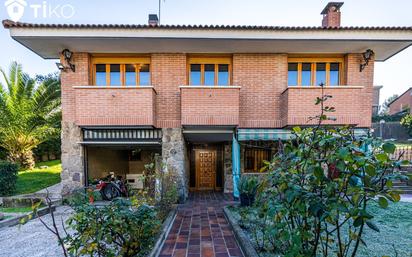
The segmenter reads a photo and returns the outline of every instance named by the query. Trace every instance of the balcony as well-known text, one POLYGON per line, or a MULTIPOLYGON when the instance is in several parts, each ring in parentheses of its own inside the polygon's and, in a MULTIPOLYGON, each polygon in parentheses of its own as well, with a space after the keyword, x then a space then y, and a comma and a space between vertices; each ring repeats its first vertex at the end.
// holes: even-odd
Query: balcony
MULTIPOLYGON (((325 106, 335 107, 336 111, 325 114, 335 120, 328 120, 323 122, 323 124, 332 125, 351 125, 359 127, 370 127, 371 123, 372 91, 367 88, 355 86, 335 86, 333 87, 324 87, 324 94, 333 96, 325 102, 325 106)), ((283 126, 308 125, 313 125, 317 121, 308 121, 309 117, 313 117, 320 114, 320 105, 315 105, 316 98, 321 96, 321 87, 289 87, 282 93, 281 100, 281 115, 283 126)))
POLYGON ((239 99, 240 87, 234 86, 180 86, 181 94, 181 105, 182 125, 206 125, 204 126, 213 125, 236 126, 239 124, 239 99))
POLYGON ((75 95, 75 113, 76 124, 80 126, 154 126, 156 121, 155 118, 155 102, 156 92, 152 86, 128 87, 111 87, 89 86, 78 86, 74 87, 75 95))

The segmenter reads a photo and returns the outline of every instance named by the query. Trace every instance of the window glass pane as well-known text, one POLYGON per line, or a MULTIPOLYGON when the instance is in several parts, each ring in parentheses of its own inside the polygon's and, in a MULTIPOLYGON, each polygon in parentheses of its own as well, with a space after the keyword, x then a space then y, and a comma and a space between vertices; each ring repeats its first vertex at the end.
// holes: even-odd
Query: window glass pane
POLYGON ((298 64, 296 63, 289 63, 288 66, 288 85, 291 86, 296 86, 298 83, 298 64))
POLYGON ((121 84, 121 77, 120 68, 120 64, 111 64, 110 67, 110 85, 116 86, 120 86, 121 84))
POLYGON ((96 71, 95 84, 99 86, 104 85, 106 85, 106 65, 104 64, 97 64, 96 67, 96 71))
POLYGON ((131 64, 126 64, 125 67, 125 85, 128 86, 132 86, 137 84, 136 81, 136 70, 135 65, 131 64))
POLYGON ((205 64, 204 67, 205 70, 204 75, 204 84, 207 85, 215 85, 215 80, 214 82, 215 76, 215 65, 213 64, 205 64))
POLYGON ((316 86, 318 86, 322 83, 324 86, 326 83, 326 63, 316 63, 316 86))
POLYGON ((140 85, 150 85, 151 81, 150 80, 150 66, 149 64, 145 64, 140 67, 139 80, 140 78, 140 85))
POLYGON ((301 72, 302 80, 302 86, 307 86, 311 85, 311 63, 302 63, 302 74, 301 72))
POLYGON ((339 79, 340 74, 339 69, 339 63, 331 63, 330 66, 330 85, 339 85, 340 77, 339 79))
POLYGON ((227 64, 219 64, 218 67, 218 85, 229 85, 229 65, 227 64))
POLYGON ((201 83, 201 65, 199 64, 191 64, 190 69, 190 84, 193 85, 200 85, 201 83))
POLYGON ((271 151, 269 150, 262 149, 246 148, 245 153, 244 162, 245 172, 260 172, 260 171, 264 165, 264 161, 266 161, 270 160, 271 151))

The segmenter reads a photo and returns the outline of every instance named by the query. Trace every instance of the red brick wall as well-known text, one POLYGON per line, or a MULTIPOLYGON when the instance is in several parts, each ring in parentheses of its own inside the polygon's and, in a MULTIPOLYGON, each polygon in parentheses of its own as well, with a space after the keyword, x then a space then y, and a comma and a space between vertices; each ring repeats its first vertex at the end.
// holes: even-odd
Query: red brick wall
POLYGON ((323 16, 322 22, 322 26, 325 27, 340 27, 341 21, 341 12, 332 12, 332 11, 327 14, 323 16))
POLYGON ((261 128, 281 127, 281 120, 280 95, 286 89, 287 83, 287 55, 283 54, 235 54, 233 57, 233 84, 237 86, 241 86, 240 95, 240 127, 250 127, 261 128))
MULTIPOLYGON (((121 93, 122 89, 111 91, 119 96, 123 100, 112 106, 106 106, 104 110, 119 110, 120 116, 116 116, 112 113, 112 118, 101 119, 97 121, 86 117, 98 114, 102 112, 100 104, 104 103, 111 105, 108 99, 96 101, 97 97, 103 99, 108 91, 97 92, 93 91, 88 92, 89 103, 94 112, 76 106, 74 86, 89 85, 89 56, 85 53, 77 53, 73 56, 76 67, 76 72, 62 72, 62 96, 63 120, 74 122, 78 116, 78 122, 84 123, 96 123, 110 122, 105 125, 123 125, 138 122, 153 122, 157 127, 172 128, 180 127, 182 123, 181 106, 181 98, 179 86, 187 84, 187 67, 185 54, 152 54, 151 60, 152 83, 157 93, 153 103, 156 120, 150 120, 149 116, 145 116, 144 121, 140 120, 143 116, 139 118, 125 118, 121 113, 129 104, 135 109, 140 107, 135 106, 136 96, 131 96, 130 100, 121 93)), ((287 87, 287 54, 233 54, 233 85, 241 87, 239 95, 239 126, 245 128, 269 128, 282 127, 292 114, 298 117, 311 115, 311 110, 316 95, 306 95, 305 99, 314 98, 299 104, 299 108, 295 113, 288 109, 293 99, 288 91, 282 94, 287 87)), ((373 83, 373 71, 374 61, 370 62, 363 72, 359 72, 359 65, 362 59, 360 54, 348 54, 345 59, 345 80, 349 86, 361 86, 357 94, 345 97, 344 104, 338 103, 335 107, 344 110, 346 116, 352 113, 352 117, 362 117, 358 125, 362 127, 369 127, 371 123, 370 119, 372 111, 373 83)), ((222 111, 212 105, 208 108, 204 107, 203 111, 210 114, 211 110, 222 111)), ((231 112, 234 103, 231 97, 225 99, 230 106, 228 112, 231 112)), ((223 119, 220 121, 226 124, 228 120, 223 119)), ((216 124, 217 118, 212 123, 216 124)))
POLYGON ((182 125, 239 125, 239 88, 203 88, 195 87, 193 88, 181 88, 181 99, 182 121, 182 125))
MULTIPOLYGON (((74 122, 76 113, 75 98, 75 92, 72 86, 82 86, 89 85, 89 55, 86 53, 75 53, 73 56, 73 61, 76 66, 76 72, 72 72, 71 70, 61 72, 61 81, 62 89, 61 87, 62 95, 62 116, 63 122, 74 122)), ((63 60, 60 61, 65 64, 63 60)))
POLYGON ((373 94, 373 82, 374 64, 374 60, 369 61, 369 65, 360 73, 360 63, 364 61, 361 54, 348 54, 345 59, 346 65, 346 79, 347 85, 352 86, 361 86, 363 87, 360 93, 360 104, 359 109, 353 111, 359 113, 363 119, 361 124, 358 125, 361 127, 370 127, 371 125, 372 110, 373 94))
POLYGON ((180 94, 179 86, 186 85, 186 54, 152 54, 151 58, 152 84, 158 93, 156 99, 156 106, 157 126, 165 128, 176 128, 181 127, 180 94))
POLYGON ((97 125, 101 126, 106 125, 142 125, 155 126, 155 91, 151 88, 139 87, 141 88, 124 88, 120 89, 98 88, 75 88, 76 123, 78 126, 97 125))
POLYGON ((412 105, 412 97, 411 92, 412 94, 412 89, 410 89, 402 95, 391 104, 389 108, 389 114, 392 115, 397 113, 403 110, 409 106, 409 109, 412 105))
MULTIPOLYGON (((336 111, 334 112, 325 113, 328 117, 332 117, 336 119, 336 121, 326 121, 322 124, 332 124, 341 125, 352 124, 354 125, 359 124, 360 127, 368 126, 368 121, 370 124, 370 119, 364 118, 358 110, 360 109, 362 104, 360 92, 362 91, 362 88, 350 88, 342 89, 338 88, 328 89, 323 90, 325 95, 332 95, 332 97, 325 102, 325 106, 335 107, 336 111)), ((320 115, 320 105, 315 105, 316 98, 321 96, 321 88, 311 88, 291 87, 286 90, 282 96, 286 99, 286 105, 282 107, 287 111, 287 115, 284 115, 283 125, 287 125, 291 126, 296 125, 306 125, 315 124, 316 121, 309 122, 309 118, 320 115)))

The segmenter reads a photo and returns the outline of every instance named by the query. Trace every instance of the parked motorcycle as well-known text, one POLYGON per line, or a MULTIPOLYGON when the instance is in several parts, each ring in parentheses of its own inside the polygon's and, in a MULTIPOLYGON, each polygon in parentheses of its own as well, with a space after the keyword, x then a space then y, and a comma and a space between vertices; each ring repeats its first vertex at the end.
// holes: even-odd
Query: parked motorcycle
POLYGON ((128 191, 124 182, 121 176, 116 176, 113 174, 111 174, 104 179, 99 181, 100 182, 96 185, 96 189, 98 189, 101 195, 104 200, 110 201, 118 197, 128 197, 128 191))

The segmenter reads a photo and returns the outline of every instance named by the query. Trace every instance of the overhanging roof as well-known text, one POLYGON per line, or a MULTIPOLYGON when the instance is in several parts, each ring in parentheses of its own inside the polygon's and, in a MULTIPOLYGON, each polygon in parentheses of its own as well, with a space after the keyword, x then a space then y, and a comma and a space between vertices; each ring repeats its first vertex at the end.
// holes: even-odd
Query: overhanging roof
POLYGON ((15 22, 7 20, 2 22, 5 28, 9 29, 11 37, 44 58, 50 59, 57 58, 62 50, 67 48, 75 52, 104 53, 163 53, 167 52, 184 53, 343 53, 359 53, 369 49, 374 50, 376 61, 384 61, 412 44, 412 27, 299 27, 277 26, 259 26, 165 25, 151 26, 147 25, 85 24, 38 24, 15 22))

